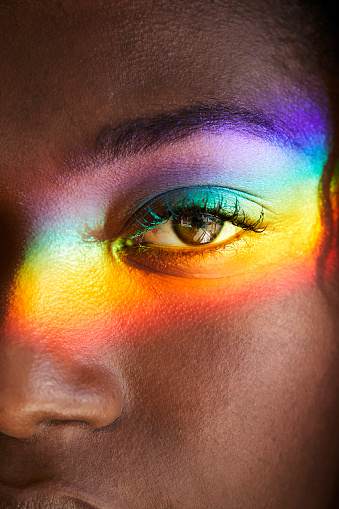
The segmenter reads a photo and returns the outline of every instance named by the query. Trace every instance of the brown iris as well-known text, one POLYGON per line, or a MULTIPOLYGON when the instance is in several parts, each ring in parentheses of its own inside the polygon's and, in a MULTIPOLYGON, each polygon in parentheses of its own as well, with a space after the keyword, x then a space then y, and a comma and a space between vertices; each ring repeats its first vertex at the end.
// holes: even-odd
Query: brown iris
POLYGON ((187 244, 196 245, 206 244, 211 242, 216 239, 223 227, 224 222, 221 219, 211 215, 205 214, 194 215, 187 216, 181 216, 172 220, 173 230, 181 241, 187 244))

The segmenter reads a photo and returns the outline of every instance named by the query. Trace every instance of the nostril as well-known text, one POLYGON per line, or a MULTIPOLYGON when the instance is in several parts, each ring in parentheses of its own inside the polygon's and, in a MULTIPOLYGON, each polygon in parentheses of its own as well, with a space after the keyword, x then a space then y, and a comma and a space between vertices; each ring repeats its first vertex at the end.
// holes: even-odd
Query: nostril
POLYGON ((75 427, 87 430, 93 430, 105 427, 112 424, 120 417, 122 410, 122 399, 121 394, 117 397, 118 391, 111 386, 116 393, 112 398, 112 394, 107 393, 88 396, 85 400, 74 395, 69 399, 69 390, 60 395, 60 385, 53 394, 44 395, 43 391, 39 391, 39 395, 32 394, 30 403, 25 405, 18 402, 13 398, 1 398, 0 413, 0 432, 11 437, 22 438, 30 438, 37 434, 47 427, 58 427, 62 426, 75 427))
POLYGON ((92 430, 105 427, 115 422, 121 414, 123 407, 123 397, 122 386, 114 372, 105 371, 99 366, 85 366, 69 359, 63 363, 49 354, 32 352, 32 347, 26 349, 21 345, 14 356, 13 348, 17 349, 11 344, 11 355, 6 355, 6 349, 0 356, 0 432, 6 435, 19 438, 30 438, 49 426, 74 426, 88 430, 92 430), (25 368, 17 369, 21 365, 25 368))

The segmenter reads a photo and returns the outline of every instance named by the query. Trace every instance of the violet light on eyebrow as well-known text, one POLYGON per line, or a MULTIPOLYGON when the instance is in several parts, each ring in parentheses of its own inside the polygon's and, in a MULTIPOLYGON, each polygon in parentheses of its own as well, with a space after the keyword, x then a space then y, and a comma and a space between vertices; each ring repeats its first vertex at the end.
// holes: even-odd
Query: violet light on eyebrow
POLYGON ((274 144, 279 144, 299 150, 303 149, 303 132, 295 133, 293 129, 288 127, 282 120, 259 111, 254 111, 234 106, 230 106, 217 101, 209 103, 198 103, 167 113, 161 113, 154 116, 141 117, 124 122, 114 127, 110 126, 104 127, 97 138, 95 145, 95 154, 101 158, 107 158, 111 161, 124 157, 136 155, 141 152, 153 150, 163 145, 172 143, 202 132, 217 134, 229 130, 259 137, 274 144))

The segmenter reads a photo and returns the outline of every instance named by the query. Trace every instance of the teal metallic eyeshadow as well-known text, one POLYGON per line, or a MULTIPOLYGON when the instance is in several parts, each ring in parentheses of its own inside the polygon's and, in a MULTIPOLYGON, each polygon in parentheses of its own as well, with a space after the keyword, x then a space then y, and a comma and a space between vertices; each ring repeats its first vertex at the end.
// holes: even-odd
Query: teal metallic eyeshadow
POLYGON ((218 221, 226 222, 227 221, 246 230, 251 230, 257 232, 261 232, 266 228, 264 208, 260 205, 254 202, 249 198, 244 198, 243 192, 239 194, 226 188, 204 186, 199 187, 181 188, 159 195, 148 202, 138 209, 126 228, 129 233, 126 239, 132 239, 153 228, 160 224, 172 219, 194 217, 203 215, 213 217, 218 221))

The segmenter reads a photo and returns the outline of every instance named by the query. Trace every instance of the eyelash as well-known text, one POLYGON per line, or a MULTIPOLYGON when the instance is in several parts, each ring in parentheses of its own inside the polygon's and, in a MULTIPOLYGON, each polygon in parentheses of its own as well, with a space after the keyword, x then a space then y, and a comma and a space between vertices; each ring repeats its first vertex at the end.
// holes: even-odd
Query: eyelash
POLYGON ((199 186, 187 188, 178 188, 156 196, 139 208, 126 223, 119 234, 116 229, 116 225, 113 214, 107 215, 104 223, 91 228, 87 225, 82 237, 87 241, 104 242, 110 255, 116 260, 123 262, 128 266, 137 268, 144 271, 159 273, 163 275, 187 278, 214 278, 224 277, 234 271, 234 266, 238 263, 235 259, 252 249, 256 242, 250 232, 261 233, 271 230, 271 223, 266 216, 266 210, 253 196, 227 188, 207 186, 199 186), (228 239, 199 245, 187 245, 187 247, 171 246, 143 243, 143 237, 148 231, 165 222, 185 216, 195 216, 203 215, 215 217, 216 222, 228 222, 243 229, 228 239))
POLYGON ((142 230, 139 230, 127 238, 130 240, 141 235, 154 228, 158 225, 170 220, 183 216, 206 215, 215 217, 223 222, 229 222, 245 230, 249 230, 258 233, 263 233, 267 227, 264 224, 264 212, 262 207, 258 220, 254 220, 250 219, 243 209, 241 209, 238 198, 236 197, 234 206, 232 211, 226 211, 226 205, 222 197, 218 197, 214 202, 212 207, 208 205, 208 196, 206 195, 202 200, 203 206, 198 204, 192 195, 188 198, 188 194, 177 206, 172 207, 167 200, 167 209, 165 215, 160 215, 155 212, 149 204, 147 207, 147 215, 145 216, 142 209, 139 213, 134 214, 134 220, 142 226, 142 230))

